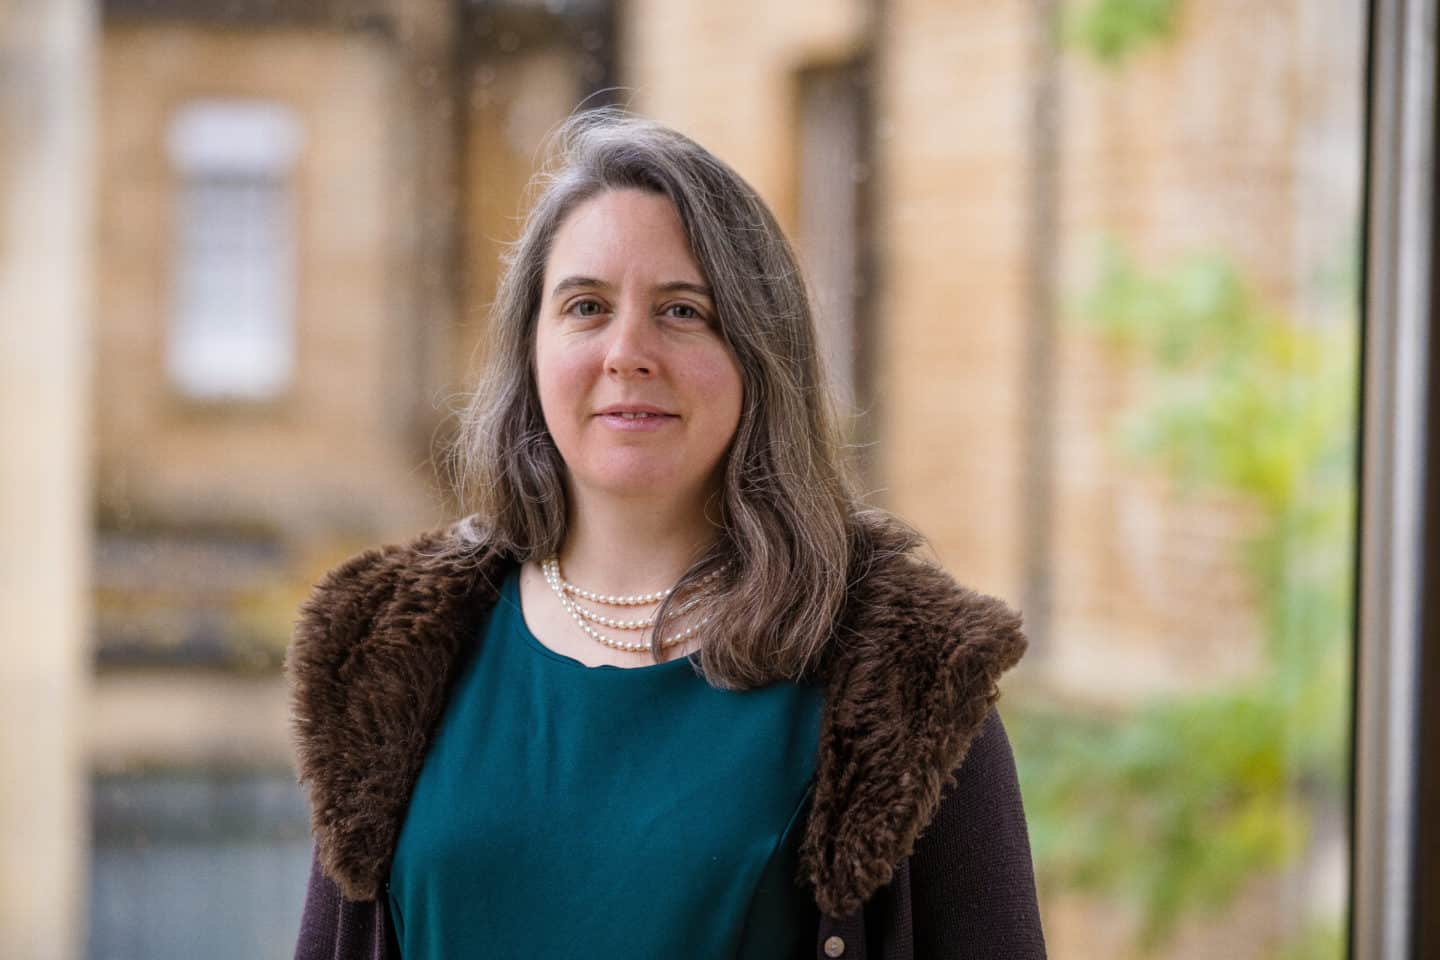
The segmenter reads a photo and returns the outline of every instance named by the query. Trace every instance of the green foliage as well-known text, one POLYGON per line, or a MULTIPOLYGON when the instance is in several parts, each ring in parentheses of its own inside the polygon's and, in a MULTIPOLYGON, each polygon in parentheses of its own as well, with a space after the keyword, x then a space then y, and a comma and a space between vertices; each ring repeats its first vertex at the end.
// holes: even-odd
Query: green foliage
POLYGON ((1274 953, 1274 960, 1330 960, 1345 956, 1348 948, 1343 928, 1338 925, 1319 925, 1303 931, 1293 942, 1284 945, 1274 953))
POLYGON ((1121 894, 1143 905, 1142 947, 1159 946, 1188 909, 1222 907, 1242 882, 1259 869, 1277 867, 1301 847, 1308 812, 1287 789, 1287 757, 1282 743, 1269 733, 1276 728, 1278 706, 1255 689, 1181 704, 1154 704, 1122 722, 1083 719, 1057 708, 1027 708, 1018 727, 1016 752, 1026 759, 1024 788, 1036 857, 1042 872, 1076 888, 1121 894))
POLYGON ((1085 52, 1108 67, 1118 65, 1128 56, 1150 44, 1171 38, 1175 32, 1181 0, 1091 0, 1083 4, 1073 4, 1063 9, 1062 36, 1066 43, 1085 52))
MULTIPOLYGON (((1098 281, 1079 306, 1079 315, 1144 377, 1141 402, 1117 426, 1117 444, 1138 467, 1159 470, 1180 491, 1213 491, 1253 504, 1261 520, 1243 555, 1262 606, 1267 644, 1266 669, 1238 689, 1151 704, 1123 718, 1087 718, 1054 706, 1021 705, 1012 723, 1039 870, 1062 885, 1129 896, 1142 906, 1141 946, 1154 949, 1189 915, 1224 907, 1255 874, 1283 866, 1305 847, 1313 809, 1340 806, 1345 788, 1354 467, 1356 345, 1354 323, 1305 326, 1263 308, 1225 257, 1197 255, 1162 273, 1147 274, 1113 244, 1102 257, 1098 281)), ((1331 956, 1322 936, 1295 957, 1331 956)))

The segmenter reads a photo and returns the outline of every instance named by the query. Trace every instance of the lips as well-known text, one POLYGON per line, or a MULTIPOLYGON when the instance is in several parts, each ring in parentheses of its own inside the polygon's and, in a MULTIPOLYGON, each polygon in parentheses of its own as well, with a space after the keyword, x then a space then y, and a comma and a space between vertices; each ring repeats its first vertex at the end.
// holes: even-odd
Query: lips
POLYGON ((678 415, 669 412, 657 407, 643 404, 616 404, 605 408, 596 414, 596 420, 611 430, 623 434, 633 435, 662 431, 670 424, 679 419, 678 415))
POLYGON ((677 415, 658 407, 644 404, 616 404, 600 410, 597 415, 604 417, 617 417, 628 420, 643 419, 658 417, 673 417, 677 415))

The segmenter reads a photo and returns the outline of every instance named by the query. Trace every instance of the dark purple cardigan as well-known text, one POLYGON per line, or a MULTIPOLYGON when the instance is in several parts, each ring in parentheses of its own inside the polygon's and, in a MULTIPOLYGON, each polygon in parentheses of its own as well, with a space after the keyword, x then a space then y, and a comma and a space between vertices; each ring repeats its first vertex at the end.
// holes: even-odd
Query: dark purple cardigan
MULTIPOLYGON (((815 895, 816 957, 881 960, 952 958, 1026 960, 1045 957, 1027 833, 1011 748, 993 703, 999 693, 995 681, 1024 651, 1018 616, 998 602, 960 587, 931 565, 877 548, 863 555, 838 633, 847 638, 824 668, 827 692, 810 814, 801 846, 802 881, 815 895)), ((289 660, 300 774, 310 793, 316 848, 297 947, 296 960, 389 960, 400 957, 388 924, 384 885, 409 796, 468 642, 496 594, 503 559, 438 532, 403 546, 368 551, 328 574, 302 610, 289 660)))

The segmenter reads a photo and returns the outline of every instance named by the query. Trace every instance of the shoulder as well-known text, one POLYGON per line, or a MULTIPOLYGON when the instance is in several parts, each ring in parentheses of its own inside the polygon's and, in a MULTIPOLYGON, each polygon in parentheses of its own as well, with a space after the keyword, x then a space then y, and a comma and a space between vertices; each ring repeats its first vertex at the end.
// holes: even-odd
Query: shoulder
POLYGON ((1002 600, 960 584, 925 551, 919 538, 899 521, 882 514, 865 517, 859 524, 850 575, 851 588, 841 623, 838 650, 860 649, 864 656, 925 661, 941 658, 981 658, 1003 672, 1020 659, 1026 646, 1020 614, 1002 600))
POLYGON ((1023 958, 1044 958, 1045 948, 1026 821, 1012 749, 999 714, 992 707, 951 783, 945 788, 936 814, 917 842, 910 860, 909 880, 917 955, 1023 958))
POLYGON ((1019 614, 1000 600, 963 586, 915 549, 914 539, 880 525, 856 557, 850 594, 825 671, 827 707, 817 762, 815 799, 801 855, 822 908, 835 917, 851 913, 892 877, 895 865, 912 853, 916 839, 935 817, 944 791, 979 736, 999 694, 999 677, 1018 662, 1027 647, 1019 614))
POLYGON ((506 559, 480 539, 463 537, 453 527, 425 533, 406 543, 366 550, 324 575, 300 609, 286 663, 297 771, 308 793, 319 862, 352 901, 374 897, 400 815, 462 654, 494 600, 506 559))
POLYGON ((466 519, 423 532, 403 542, 372 547, 349 558, 322 575, 298 610, 286 667, 295 682, 313 678, 337 659, 346 659, 375 646, 403 641, 418 629, 421 633, 447 616, 459 614, 477 598, 499 591, 496 578, 502 576, 510 558, 466 519))

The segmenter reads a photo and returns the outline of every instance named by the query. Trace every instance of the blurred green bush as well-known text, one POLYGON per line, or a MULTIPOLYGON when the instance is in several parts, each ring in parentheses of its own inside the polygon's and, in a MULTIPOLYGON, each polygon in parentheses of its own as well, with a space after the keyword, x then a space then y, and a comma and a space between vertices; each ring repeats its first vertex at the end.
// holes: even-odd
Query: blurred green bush
MULTIPOLYGON (((1166 270, 1147 273, 1116 243, 1103 252, 1097 279, 1076 313, 1142 380, 1141 399, 1117 426, 1116 442, 1128 459, 1167 478, 1179 495, 1204 490, 1255 506, 1261 520, 1242 557, 1261 605, 1266 642, 1265 666, 1254 679, 1230 689, 1148 704, 1122 716, 1088 716, 1065 708, 1018 701, 1007 718, 1014 736, 1041 882, 1125 897, 1141 908, 1140 946, 1150 952, 1162 946, 1186 917, 1227 906, 1255 876, 1291 863, 1308 843, 1317 812, 1343 810, 1347 797, 1358 350, 1354 322, 1306 324, 1263 308, 1225 256, 1194 256, 1166 270)), ((1338 932, 1306 929, 1276 955, 1290 958, 1339 957, 1344 947, 1338 932)))

